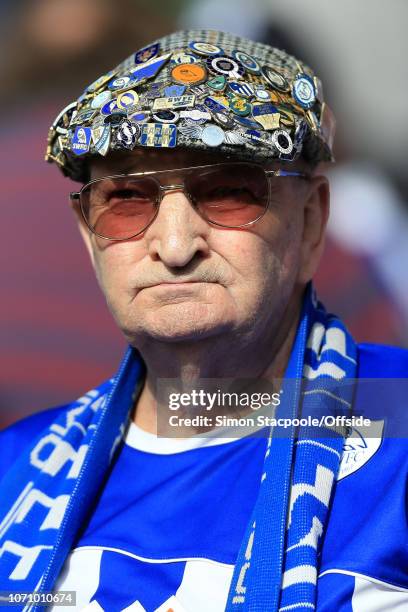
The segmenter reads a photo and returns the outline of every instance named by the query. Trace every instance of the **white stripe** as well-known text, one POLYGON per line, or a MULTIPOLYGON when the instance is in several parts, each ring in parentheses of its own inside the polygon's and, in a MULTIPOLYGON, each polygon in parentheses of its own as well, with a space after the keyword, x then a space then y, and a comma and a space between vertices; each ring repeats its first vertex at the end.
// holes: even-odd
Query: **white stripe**
POLYGON ((343 357, 346 356, 346 336, 343 330, 337 327, 329 327, 326 332, 326 339, 321 351, 322 353, 328 350, 334 350, 342 355, 343 357))
POLYGON ((408 593, 393 589, 387 586, 376 584, 366 579, 355 577, 355 581, 354 590, 351 601, 353 612, 382 612, 385 610, 391 610, 394 612, 405 612, 408 608, 408 593))
POLYGON ((316 576, 317 572, 316 567, 309 565, 301 565, 292 568, 284 572, 283 576, 282 585, 282 589, 284 589, 295 584, 306 583, 316 584, 316 576))
POLYGON ((346 374, 344 370, 332 362, 322 362, 315 371, 310 365, 305 364, 304 369, 304 376, 310 380, 313 380, 322 375, 327 375, 331 377, 336 380, 340 380, 344 378, 346 374))
POLYGON ((228 568, 233 566, 233 564, 229 564, 216 561, 211 559, 198 557, 165 558, 155 559, 143 557, 129 552, 124 550, 113 547, 99 546, 80 546, 72 550, 72 554, 82 551, 90 550, 103 551, 109 551, 114 552, 128 556, 132 558, 150 563, 173 563, 185 561, 202 561, 228 568))
POLYGON ((307 348, 309 348, 318 354, 325 332, 325 328, 322 323, 317 322, 313 326, 308 338, 307 343, 307 348))
POLYGON ((241 431, 237 437, 227 437, 226 434, 231 433, 231 427, 220 427, 205 433, 183 438, 174 438, 162 437, 142 429, 133 422, 130 422, 129 427, 124 437, 125 444, 138 450, 152 454, 166 455, 179 453, 195 449, 232 443, 251 434, 252 432, 243 435, 241 431))
MULTIPOLYGON (((190 561, 186 563, 181 583, 176 592, 175 597, 185 610, 197 612, 206 612, 210 611, 219 612, 225 609, 227 602, 229 588, 234 570, 233 566, 222 567, 202 561, 200 562, 190 561)), ((165 610, 167 611, 172 608, 168 606, 165 610)), ((176 606, 173 612, 177 612, 176 606)))
POLYGON ((329 569, 319 574, 318 579, 328 574, 342 574, 361 578, 367 580, 376 584, 385 586, 395 590, 408 593, 408 588, 400 587, 387 582, 379 580, 370 576, 360 573, 347 570, 337 569, 329 569))
POLYGON ((80 555, 71 554, 68 556, 55 586, 55 591, 72 591, 76 592, 76 601, 75 606, 69 606, 68 602, 64 605, 60 606, 56 604, 47 608, 48 612, 68 612, 81 611, 85 608, 92 610, 102 610, 102 608, 95 608, 96 603, 90 607, 88 605, 97 591, 100 580, 101 563, 103 554, 103 550, 95 551, 90 550, 85 553, 80 555))

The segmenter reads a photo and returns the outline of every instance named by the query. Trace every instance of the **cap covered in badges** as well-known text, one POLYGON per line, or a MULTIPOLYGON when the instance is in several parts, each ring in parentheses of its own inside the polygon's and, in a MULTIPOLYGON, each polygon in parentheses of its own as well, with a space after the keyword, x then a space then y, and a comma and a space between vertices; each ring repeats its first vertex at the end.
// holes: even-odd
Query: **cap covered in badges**
POLYGON ((91 157, 122 149, 128 151, 137 147, 217 149, 230 156, 262 162, 272 158, 291 162, 300 156, 310 162, 331 161, 335 122, 333 115, 323 98, 321 82, 308 66, 282 50, 227 33, 210 30, 195 30, 172 33, 135 52, 118 66, 89 85, 76 101, 71 103, 59 113, 49 131, 46 160, 57 163, 65 174, 78 181, 86 180, 88 162, 91 157))

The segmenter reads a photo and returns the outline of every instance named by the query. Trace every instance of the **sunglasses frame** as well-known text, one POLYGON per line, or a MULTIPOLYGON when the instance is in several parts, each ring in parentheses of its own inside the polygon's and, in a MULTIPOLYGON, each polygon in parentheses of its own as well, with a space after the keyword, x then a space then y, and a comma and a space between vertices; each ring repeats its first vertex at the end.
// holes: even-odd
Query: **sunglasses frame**
POLYGON ((89 230, 95 235, 105 240, 119 242, 130 240, 135 238, 145 232, 154 221, 158 214, 161 202, 165 194, 172 191, 179 191, 183 192, 200 216, 208 223, 215 226, 230 229, 237 229, 250 226, 260 220, 268 210, 270 201, 270 177, 296 177, 308 180, 312 177, 310 174, 294 171, 287 171, 282 169, 274 170, 266 170, 262 165, 250 162, 240 161, 232 161, 215 164, 211 164, 179 168, 131 173, 118 174, 101 177, 90 181, 83 185, 79 192, 70 192, 70 201, 79 203, 82 217, 89 230), (224 225, 208 219, 200 209, 189 192, 186 189, 185 182, 178 184, 162 185, 156 176, 170 173, 190 171, 221 167, 230 165, 237 166, 251 166, 261 170, 265 175, 268 185, 268 200, 264 210, 257 218, 247 223, 236 226, 224 225), (154 215, 150 221, 143 229, 129 237, 123 238, 116 238, 108 237, 98 233, 90 224, 87 220, 82 201, 82 193, 93 184, 98 183, 106 179, 111 180, 121 178, 141 178, 143 177, 149 177, 158 185, 158 195, 154 203, 156 208, 154 215))

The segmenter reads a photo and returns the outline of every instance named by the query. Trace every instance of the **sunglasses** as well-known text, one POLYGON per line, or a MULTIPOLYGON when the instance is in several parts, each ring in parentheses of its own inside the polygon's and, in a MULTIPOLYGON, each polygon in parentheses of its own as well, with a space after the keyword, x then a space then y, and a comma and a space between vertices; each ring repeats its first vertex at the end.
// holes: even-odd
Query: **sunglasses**
POLYGON ((294 177, 309 179, 309 175, 299 172, 290 172, 283 170, 267 170, 258 164, 243 162, 232 162, 175 169, 108 176, 90 181, 83 186, 81 190, 70 194, 71 200, 79 203, 83 219, 91 232, 103 239, 114 241, 128 240, 139 236, 152 224, 158 213, 161 201, 166 193, 172 191, 183 191, 196 211, 210 224, 225 228, 239 228, 252 225, 264 216, 269 204, 271 192, 271 182, 283 177, 294 177), (182 178, 182 184, 162 184, 159 179, 173 173, 182 178))

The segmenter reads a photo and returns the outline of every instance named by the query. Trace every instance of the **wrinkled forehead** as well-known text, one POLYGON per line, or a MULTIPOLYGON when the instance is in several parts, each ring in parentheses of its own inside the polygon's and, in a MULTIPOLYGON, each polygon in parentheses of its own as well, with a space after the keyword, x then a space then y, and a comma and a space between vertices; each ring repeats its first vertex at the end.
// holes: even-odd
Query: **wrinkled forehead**
MULTIPOLYGON (((131 172, 157 171, 170 169, 185 168, 195 166, 224 163, 242 160, 234 156, 230 156, 217 150, 211 151, 203 151, 184 148, 186 149, 167 150, 135 149, 131 151, 119 151, 113 152, 104 157, 96 156, 90 160, 89 166, 91 179, 118 174, 123 174, 131 172)), ((266 168, 273 169, 285 166, 277 160, 272 160, 268 163, 263 164, 266 168)), ((293 161, 290 165, 291 170, 295 169, 293 161)), ((299 168, 300 170, 301 163, 299 161, 299 168)))

